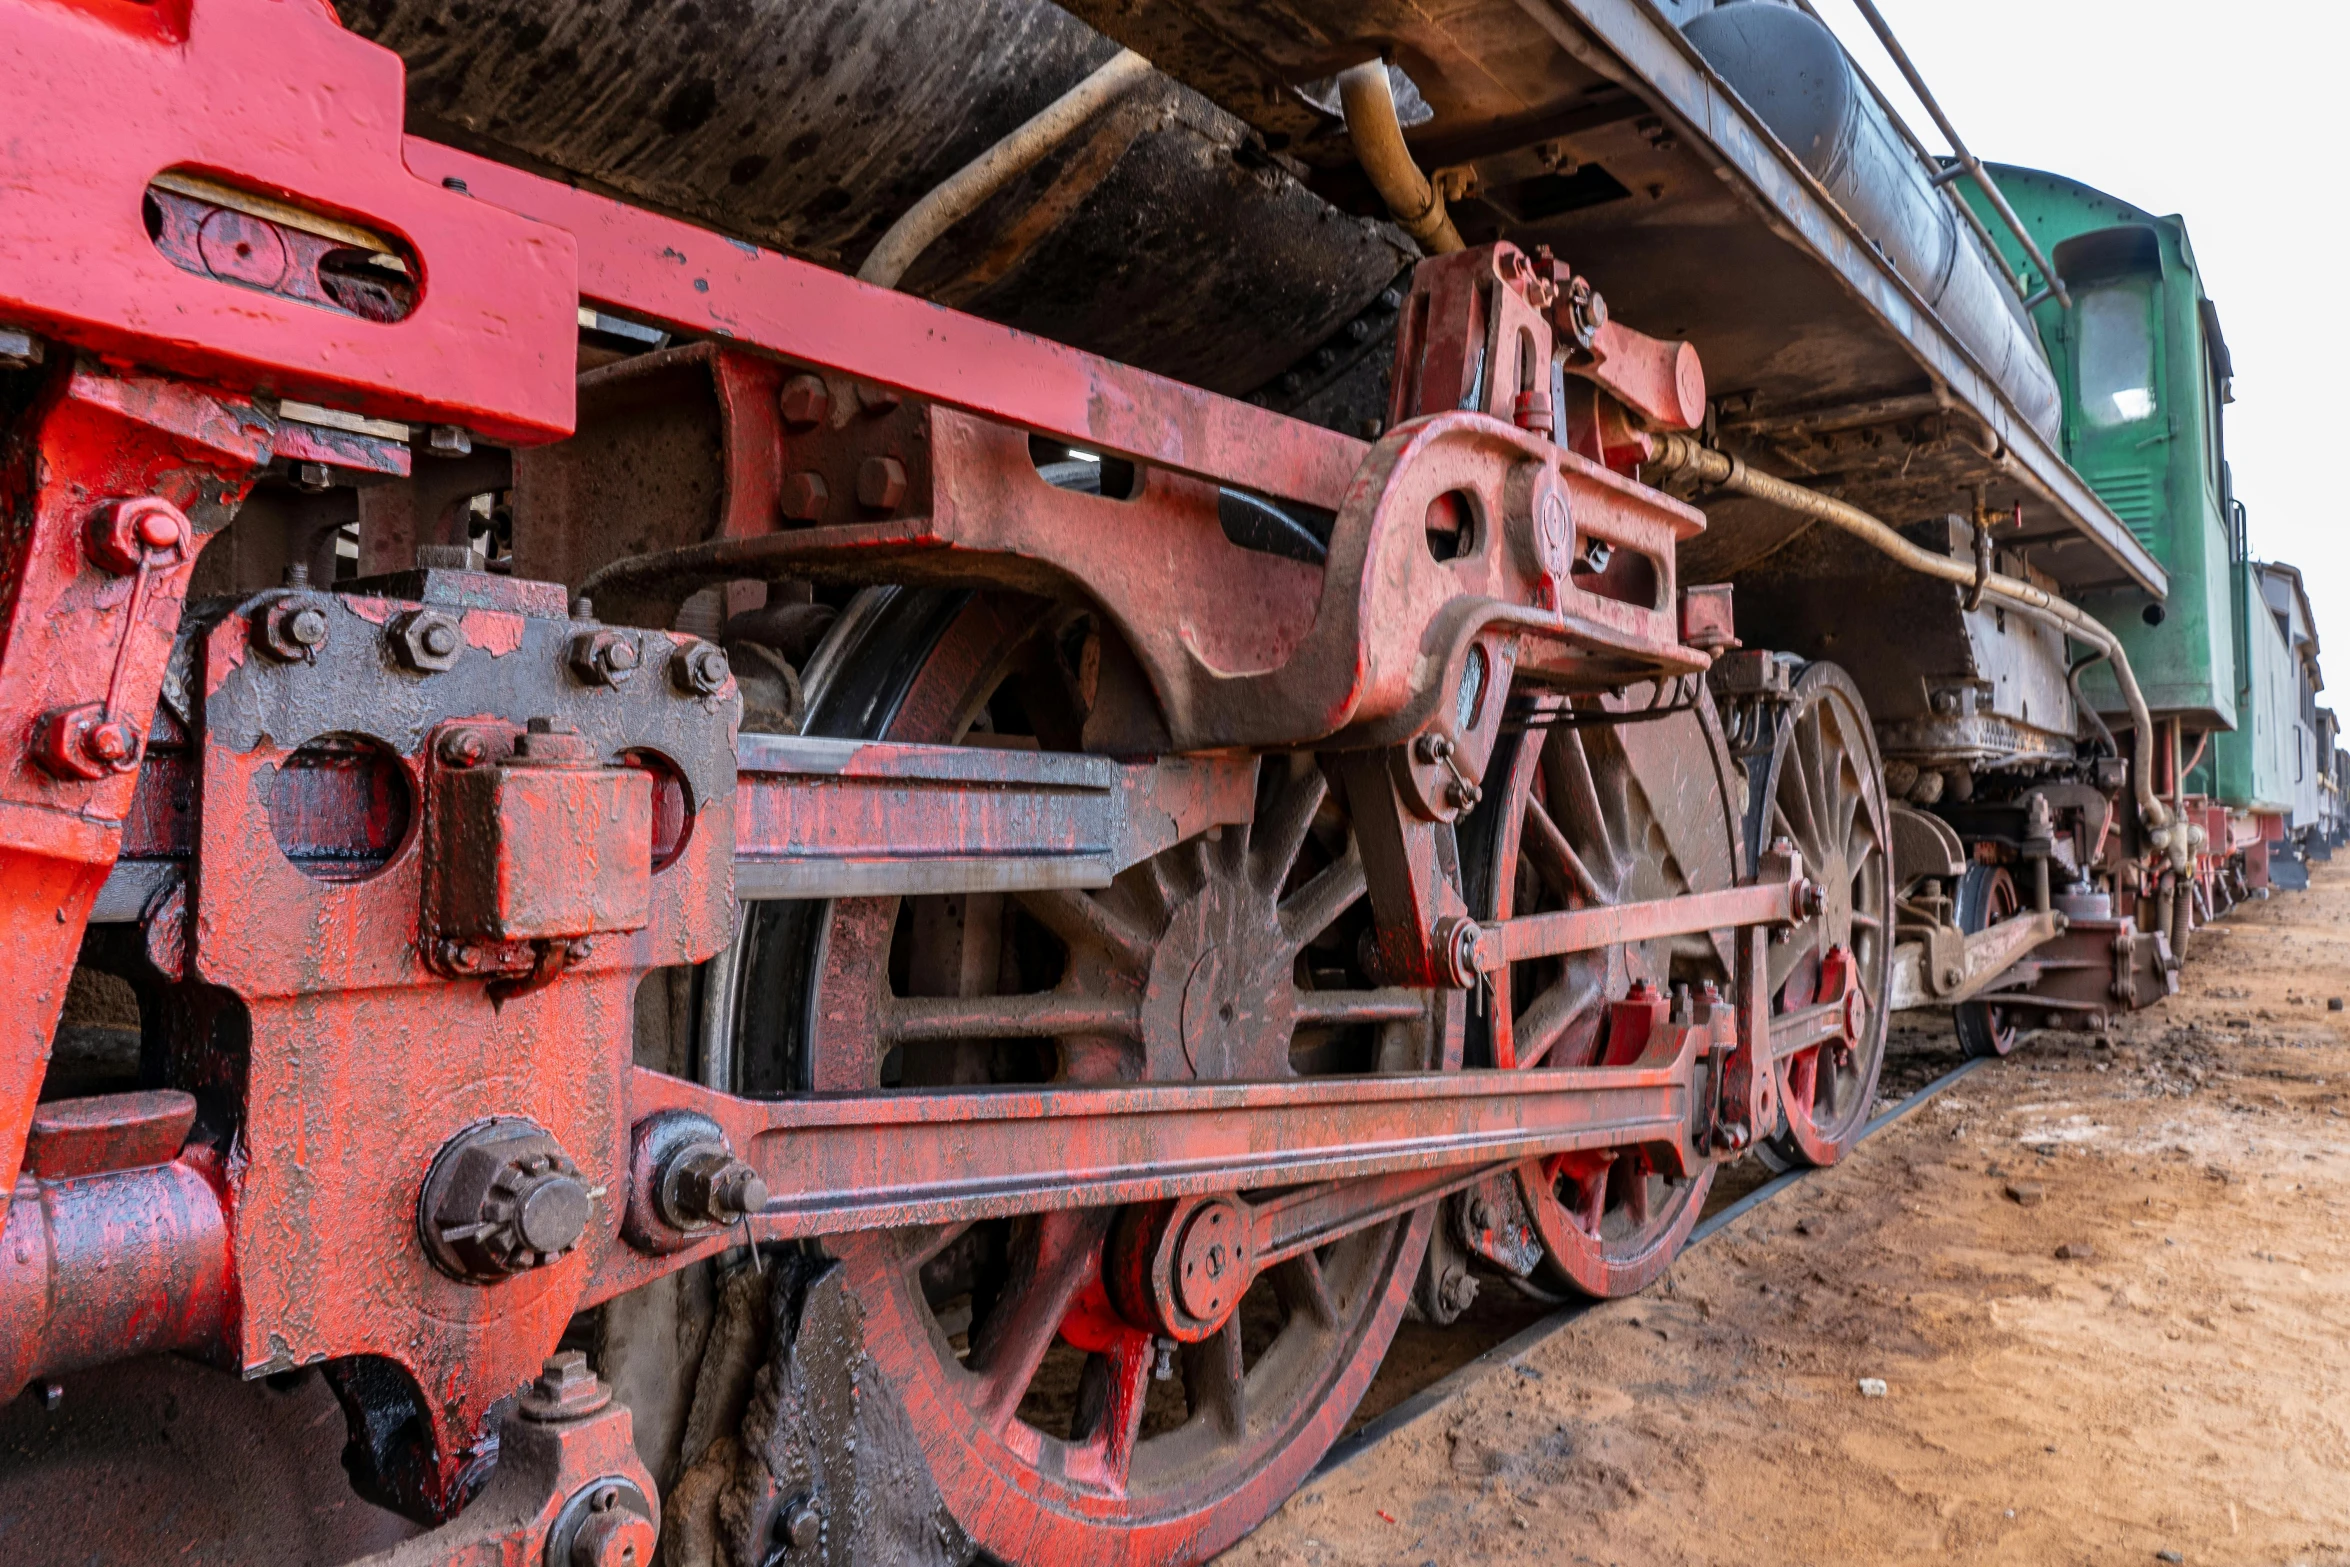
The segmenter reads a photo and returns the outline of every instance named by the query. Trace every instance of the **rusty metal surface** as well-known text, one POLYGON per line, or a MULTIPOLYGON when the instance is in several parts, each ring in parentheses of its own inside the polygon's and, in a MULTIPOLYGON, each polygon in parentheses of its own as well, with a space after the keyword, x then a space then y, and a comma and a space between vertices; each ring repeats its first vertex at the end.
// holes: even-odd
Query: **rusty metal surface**
MULTIPOLYGON (((586 1257, 570 1257, 490 1287, 447 1279, 417 1246, 414 1186, 445 1142, 488 1116, 527 1116, 586 1168, 610 1168, 625 1155, 617 1086, 629 1055, 635 983, 647 968, 704 957, 724 942, 731 857, 731 691, 701 697, 667 678, 688 649, 676 639, 644 636, 638 677, 619 686, 583 686, 570 674, 574 639, 593 632, 544 595, 496 577, 421 572, 411 602, 363 594, 318 595, 326 629, 313 662, 276 660, 253 647, 254 605, 209 622, 202 652, 200 877, 183 914, 157 921, 182 969, 243 999, 254 1044, 240 1069, 243 1156, 229 1184, 238 1300, 227 1343, 233 1363, 254 1374, 352 1355, 379 1355, 426 1388, 426 1452, 394 1492, 404 1509, 443 1516, 464 1499, 489 1412, 557 1341, 587 1273, 586 1257), (495 939, 497 932, 433 935, 426 921, 424 844, 436 841, 437 775, 498 763, 495 749, 440 743, 463 731, 510 739, 527 718, 570 721, 603 778, 646 779, 629 756, 658 755, 686 796, 682 838, 657 874, 653 834, 608 850, 619 886, 653 875, 648 921, 612 920, 591 900, 596 931, 495 939), (396 654, 423 614, 445 615, 459 642, 447 670, 407 668, 396 654), (305 768, 308 736, 347 734, 358 724, 369 744, 333 752, 349 770, 305 768), (391 804, 428 819, 419 830, 374 831, 391 804), (304 773, 365 783, 303 792, 304 773)), ((568 897, 593 882, 597 866, 556 854, 504 866, 568 897)), ((606 1238, 618 1224, 608 1206, 595 1221, 606 1238)))
MULTIPOLYGON (((721 17, 689 4, 581 3, 553 17, 534 4, 459 5, 443 0, 370 0, 341 9, 346 23, 407 60, 409 124, 417 133, 568 175, 749 240, 851 272, 894 217, 1111 56, 1114 46, 1046 0, 974 0, 944 8, 917 0, 814 0, 733 7, 721 17)), ((1334 210, 1263 149, 1244 124, 1172 80, 1158 78, 1079 129, 1069 143, 941 238, 903 280, 909 291, 996 321, 1230 393, 1250 391, 1317 346, 1408 263, 1411 254, 1386 225, 1334 210)))
POLYGON ((1954 987, 1930 988, 1921 973, 1922 949, 1906 943, 1897 954, 1888 1005, 1893 1010, 1966 1002, 1995 987, 2005 988, 2015 966, 2059 934, 2064 922, 2059 914, 2027 911, 1967 937, 1963 947, 1963 979, 1954 987))
POLYGON ((1254 807, 1257 760, 1241 753, 1128 765, 1082 754, 747 736, 738 747, 735 884, 743 899, 932 894, 1110 886, 1117 873, 1219 825, 1246 822, 1254 807))
MULTIPOLYGON (((0 1153, 29 1149, 0 1247, 0 1360, 22 1377, 170 1347, 283 1381, 318 1367, 343 1406, 357 1493, 441 1528, 378 1560, 643 1564, 660 1512, 625 1416, 578 1357, 548 1362, 580 1310, 739 1245, 822 1239, 841 1266, 777 1292, 779 1361, 736 1548, 847 1551, 913 1531, 1013 1559, 1167 1561, 1220 1550, 1305 1473, 1362 1395, 1451 1199, 1514 1181, 1529 1220, 1449 1224, 1490 1257, 1540 1247, 1561 1283, 1636 1288, 1671 1259, 1715 1166, 1811 1106, 1799 1072, 1874 1024, 1849 853, 1815 897, 1786 852, 1738 842, 1724 739, 1701 676, 1736 635, 1726 591, 1681 592, 1677 558, 1704 518, 1633 477, 1649 431, 1695 422, 1703 380, 1689 348, 1604 326, 1578 272, 1500 244, 1427 263, 1399 302, 1394 428, 1371 445, 421 140, 396 141, 397 71, 309 7, 260 23, 251 0, 130 17, 0 8, 50 76, 119 56, 140 83, 272 60, 347 137, 262 145, 243 97, 190 133, 212 162, 279 195, 172 185, 158 292, 34 323, 61 335, 38 402, 10 422, 8 618, 0 662, 12 1011, 0 1153), (739 740, 740 696, 718 648, 671 628, 681 584, 751 610, 770 575, 938 584, 860 600, 809 666, 808 739, 739 740), (142 1012, 141 1093, 35 1110, 58 1001, 118 842, 133 851, 85 957, 130 984, 142 1012), (574 298, 710 340, 589 373, 577 445, 477 462, 472 437, 551 438, 570 416, 574 298), (263 402, 73 364, 74 343, 121 347, 249 391, 309 390, 433 429, 286 437, 263 402), (273 496, 217 580, 246 584, 282 559, 320 572, 180 610, 197 550, 265 467, 273 496), (514 531, 500 570, 406 568, 406 547, 463 543, 456 502, 510 490, 514 531), (667 1075, 699 965, 739 938, 706 1085, 667 1075), (355 286, 314 239, 402 261, 355 286), (354 512, 365 576, 332 580, 354 512), (1065 1375, 1079 1396, 1058 1420, 1031 1405, 1065 1375), (1100 457, 1089 486, 1047 470, 1100 457)), ((46 92, 16 115, 50 161, 81 111, 46 92)), ((150 277, 96 245, 90 298, 150 277)), ((89 163, 114 180, 155 129, 141 120, 89 163)))
POLYGON ((0 108, 0 165, 21 217, 0 240, 0 310, 15 324, 219 383, 305 396, 383 417, 452 422, 514 439, 550 439, 569 428, 577 275, 571 236, 470 200, 410 171, 402 160, 399 61, 342 29, 323 6, 282 7, 259 0, 207 0, 194 7, 96 19, 76 7, 20 7, 10 16, 11 50, 25 65, 0 108), (255 195, 287 194, 311 217, 398 235, 433 281, 394 335, 376 317, 270 291, 277 279, 248 270, 256 245, 277 246, 265 223, 243 239, 246 262, 188 271, 150 240, 141 213, 157 174, 184 169, 255 195), (313 89, 286 99, 250 93, 249 82, 262 77, 305 82, 313 89), (63 248, 36 236, 71 233, 78 242, 63 248), (191 102, 207 106, 200 116, 172 111, 191 102))
POLYGON ((270 421, 255 407, 165 381, 68 364, 56 367, 35 403, 13 422, 0 472, 0 498, 15 519, 0 573, 6 620, 0 648, 0 705, 20 734, 58 737, 61 715, 95 715, 73 731, 87 740, 102 726, 129 744, 95 767, 82 749, 51 756, 45 743, 19 743, 0 778, 0 877, 5 877, 5 976, 13 1002, 0 1044, 0 1173, 17 1170, 82 924, 120 844, 138 780, 138 766, 191 569, 203 541, 222 524, 269 451, 270 421), (93 524, 105 527, 129 503, 160 501, 193 527, 180 543, 144 552, 136 569, 124 573, 93 558, 86 540, 93 524))
POLYGON ((1079 443, 1256 492, 1335 510, 1362 449, 1361 442, 852 279, 413 137, 407 147, 414 167, 434 178, 462 180, 480 198, 567 229, 582 240, 579 295, 635 316, 701 334, 724 335, 807 364, 842 366, 873 382, 1079 443))
MULTIPOLYGON (((1236 0, 1076 0, 1076 13, 1265 131, 1319 170, 1318 186, 1359 211, 1377 210, 1337 118, 1312 105, 1305 88, 1375 55, 1408 72, 1435 116, 1412 133, 1423 166, 1454 164, 1473 176, 1471 195, 1449 204, 1469 243, 1549 244, 1595 280, 1625 320, 1670 327, 1696 345, 1716 390, 1730 394, 1725 434, 1743 417, 1844 422, 1881 445, 1837 474, 1854 500, 1890 515, 1934 515, 1985 483, 1996 505, 2026 504, 2029 536, 2067 587, 2128 581, 2161 592, 2162 570, 2000 390, 1995 367, 1980 361, 1657 8, 1637 0, 1470 0, 1438 12, 1401 0, 1264 7, 1236 0), (1804 352, 1786 352, 1787 322, 1802 322, 1804 352)), ((1786 535, 1755 508, 1717 507, 1716 543, 1758 555, 1786 535)))

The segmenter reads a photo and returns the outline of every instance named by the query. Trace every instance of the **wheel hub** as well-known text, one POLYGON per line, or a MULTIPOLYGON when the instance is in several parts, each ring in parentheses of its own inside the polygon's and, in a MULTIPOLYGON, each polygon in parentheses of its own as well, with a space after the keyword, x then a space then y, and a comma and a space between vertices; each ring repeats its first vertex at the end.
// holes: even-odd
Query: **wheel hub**
POLYGON ((1212 845, 1198 890, 1182 895, 1153 956, 1143 1017, 1144 1044, 1149 1074, 1153 1079, 1260 1080, 1290 1076, 1289 1042, 1295 1021, 1295 986, 1274 900, 1252 883, 1245 866, 1234 866, 1212 845))

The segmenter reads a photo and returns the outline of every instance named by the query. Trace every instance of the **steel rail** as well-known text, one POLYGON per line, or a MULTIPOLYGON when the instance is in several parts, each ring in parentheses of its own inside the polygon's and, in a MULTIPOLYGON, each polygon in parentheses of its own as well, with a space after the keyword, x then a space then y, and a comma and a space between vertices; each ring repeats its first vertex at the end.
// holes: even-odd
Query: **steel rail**
MULTIPOLYGON (((1576 1301, 1543 1318, 1489 1350, 1410 1395, 1332 1446, 1312 1473, 1312 1480, 1320 1480, 1342 1469, 1406 1429, 1451 1406, 1471 1388, 1502 1368, 1516 1366, 1535 1350, 1607 1301, 1576 1301)), ((1692 1231, 1684 1255, 1761 1206, 1822 1171, 1807 1167, 1785 1172, 1700 1221, 1692 1231)), ((1868 1122, 1855 1146, 1918 1110, 1976 1070, 1998 1058, 1969 1058, 1868 1122)))

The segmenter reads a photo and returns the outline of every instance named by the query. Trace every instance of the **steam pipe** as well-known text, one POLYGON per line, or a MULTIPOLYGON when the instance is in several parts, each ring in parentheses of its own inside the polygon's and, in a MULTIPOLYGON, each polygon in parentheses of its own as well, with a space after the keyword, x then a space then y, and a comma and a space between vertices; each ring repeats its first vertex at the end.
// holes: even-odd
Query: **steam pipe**
POLYGON ((1463 250, 1464 242, 1447 215, 1442 191, 1421 172, 1406 144, 1385 63, 1375 60, 1342 71, 1337 80, 1344 118, 1360 164, 1401 228, 1431 254, 1463 250))
MULTIPOLYGON (((1917 547, 1876 517, 1818 492, 1751 470, 1737 457, 1704 447, 1686 435, 1667 433, 1653 437, 1656 455, 1648 471, 1656 476, 1688 476, 1821 521, 1862 540, 1912 570, 1972 590, 1978 579, 1974 565, 1917 547)), ((2152 770, 2153 720, 2122 645, 2100 622, 2061 598, 2028 582, 1988 571, 1980 578, 1984 594, 2043 616, 2109 660, 2133 722, 2133 783, 2140 821, 2148 831, 2148 841, 2183 871, 2191 861, 2188 836, 2155 791, 2152 770)))
POLYGON ((1121 52, 923 196, 885 232, 858 270, 859 281, 893 288, 915 261, 936 240, 1004 186, 1035 165, 1095 115, 1153 73, 1151 63, 1129 49, 1121 52))

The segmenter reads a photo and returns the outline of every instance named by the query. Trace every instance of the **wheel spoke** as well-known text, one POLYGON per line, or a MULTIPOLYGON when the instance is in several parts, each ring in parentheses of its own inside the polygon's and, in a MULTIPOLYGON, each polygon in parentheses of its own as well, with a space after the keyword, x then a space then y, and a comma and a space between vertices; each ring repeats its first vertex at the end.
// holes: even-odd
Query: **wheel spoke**
POLYGON ((1791 835, 1806 854, 1807 861, 1821 840, 1819 812, 1815 809, 1813 788, 1809 773, 1812 763, 1803 744, 1805 729, 1799 720, 1795 737, 1785 756, 1779 791, 1779 802, 1792 830, 1791 835), (1801 820, 1796 822, 1794 811, 1784 809, 1790 796, 1801 808, 1801 820))
POLYGON ((1186 1347, 1182 1363, 1187 1401, 1192 1412, 1205 1415, 1227 1438, 1240 1436, 1246 1425, 1245 1373, 1240 1319, 1236 1313, 1220 1330, 1202 1342, 1186 1347))
POLYGON ((1328 792, 1328 781, 1318 766, 1311 766, 1283 781, 1248 833, 1255 883, 1269 895, 1277 894, 1302 848, 1313 821, 1328 792))
POLYGON ((1151 936, 1123 915, 1109 908, 1103 901, 1084 892, 1069 889, 1025 890, 1014 894, 1020 905, 1055 935, 1073 946, 1088 946, 1100 950, 1136 972, 1148 971, 1154 943, 1151 936))
POLYGON ((1309 1249, 1274 1266, 1272 1277, 1277 1297, 1291 1320, 1305 1318, 1324 1330, 1337 1328, 1339 1321, 1339 1305, 1329 1286, 1317 1255, 1309 1249))
POLYGON ((1834 766, 1827 736, 1823 706, 1813 708, 1798 727, 1798 742, 1806 752, 1806 775, 1812 791, 1808 800, 1817 834, 1816 847, 1823 851, 1834 840, 1829 827, 1834 817, 1832 799, 1834 766))
POLYGON ((1121 1334, 1111 1349, 1090 1357, 1079 1390, 1079 1407, 1068 1468, 1071 1477, 1122 1496, 1126 1491, 1155 1360, 1155 1348, 1150 1334, 1121 1334))
POLYGON ((1526 801, 1521 849, 1552 891, 1563 899, 1577 896, 1592 904, 1607 902, 1589 869, 1546 808, 1530 796, 1526 801))
POLYGON ((1364 895, 1368 881, 1359 857, 1350 844, 1348 855, 1321 870, 1280 904, 1279 921, 1285 938, 1293 952, 1309 944, 1364 895))
POLYGON ((1138 998, 1101 996, 1058 991, 1026 995, 936 998, 891 996, 881 1009, 882 1035, 887 1043, 900 1044, 955 1040, 1110 1035, 1133 1039, 1141 1037, 1140 1007, 1138 998))
MULTIPOLYGON (((1611 824, 1603 806, 1583 735, 1571 731, 1553 732, 1546 744, 1542 759, 1550 781, 1552 802, 1566 808, 1559 823, 1580 822, 1612 876, 1619 865, 1611 824)), ((1614 901, 1606 896, 1597 901, 1614 901)))
POLYGON ((1651 1177, 1644 1160, 1633 1155, 1618 1160, 1614 1170, 1623 1174, 1620 1204, 1631 1227, 1636 1233, 1646 1227, 1650 1218, 1650 1189, 1651 1177))
POLYGON ((1000 1431, 1009 1424, 1080 1290, 1099 1266, 1100 1249, 1111 1218, 1111 1209, 1048 1212, 1036 1218, 1033 1245, 1021 1254, 998 1302, 972 1331, 966 1366, 978 1380, 973 1406, 990 1428, 1000 1431))
POLYGON ((1605 972, 1591 973, 1586 965, 1569 964, 1565 976, 1539 994, 1516 1019, 1513 1026, 1517 1069, 1527 1069, 1541 1064, 1575 1024, 1589 1014, 1594 1004, 1604 998, 1605 972))
POLYGON ((1427 992, 1396 988, 1367 990, 1299 991, 1294 1014, 1298 1027, 1414 1021, 1427 1016, 1427 992))
POLYGON ((925 1227, 902 1233, 900 1257, 908 1273, 918 1272, 972 1229, 972 1221, 957 1222, 925 1227))
MULTIPOLYGON (((1848 787, 1839 787, 1837 801, 1837 827, 1834 841, 1849 846, 1863 801, 1862 791, 1854 780, 1848 787)), ((1839 766, 1836 777, 1839 786, 1846 785, 1845 767, 1839 766)))

